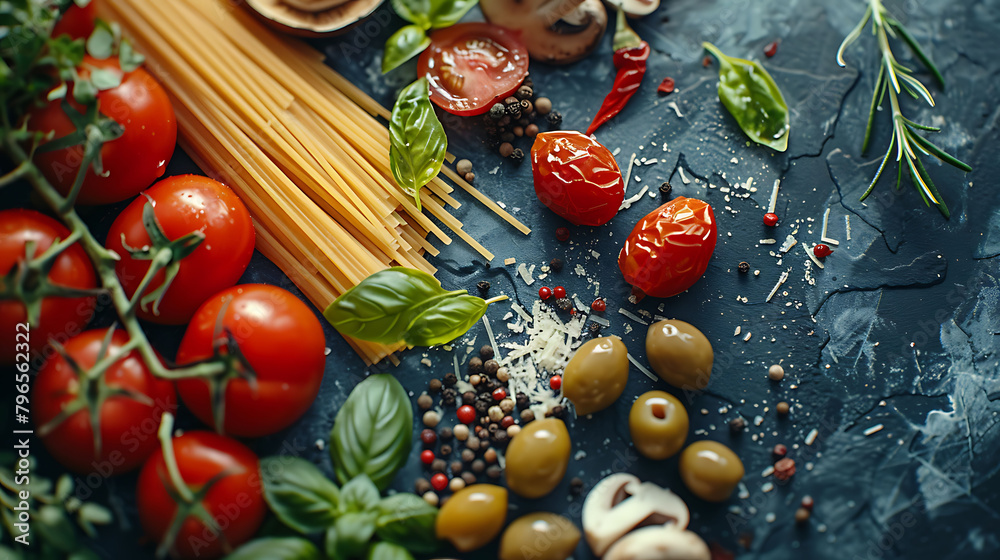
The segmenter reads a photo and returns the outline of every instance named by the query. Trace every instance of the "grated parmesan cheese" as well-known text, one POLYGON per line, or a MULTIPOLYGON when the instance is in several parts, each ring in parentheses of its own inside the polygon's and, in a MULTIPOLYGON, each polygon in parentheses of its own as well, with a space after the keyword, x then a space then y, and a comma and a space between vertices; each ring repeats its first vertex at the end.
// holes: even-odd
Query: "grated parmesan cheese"
MULTIPOLYGON (((527 269, 526 264, 522 262, 518 265, 517 270, 518 273, 521 277, 525 284, 529 286, 533 284, 535 280, 532 276, 533 273, 527 269)), ((535 265, 532 265, 532 271, 533 271, 535 265)))
POLYGON ((649 323, 637 315, 632 313, 624 308, 619 308, 618 312, 622 315, 632 320, 647 326, 649 323))

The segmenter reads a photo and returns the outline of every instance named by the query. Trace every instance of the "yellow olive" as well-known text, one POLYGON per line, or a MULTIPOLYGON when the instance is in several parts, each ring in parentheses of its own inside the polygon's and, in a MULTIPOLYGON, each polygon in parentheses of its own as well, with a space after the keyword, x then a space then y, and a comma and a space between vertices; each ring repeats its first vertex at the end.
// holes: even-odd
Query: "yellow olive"
POLYGON ((711 374, 714 357, 712 346, 703 333, 688 323, 677 320, 662 320, 650 326, 646 338, 646 348, 647 358, 653 370, 666 382, 678 388, 687 389, 702 389, 707 386, 711 374))
POLYGON ((525 515, 514 521, 505 531, 501 539, 499 554, 499 560, 565 560, 572 555, 581 537, 580 531, 565 517, 552 513, 540 512, 525 515))
POLYGON ((682 403, 674 396, 662 391, 650 391, 640 396, 632 406, 629 417, 629 426, 632 439, 638 452, 651 459, 665 459, 674 455, 684 446, 689 426, 688 415, 682 403))
POLYGON ((551 492, 560 482, 564 476, 568 465, 571 443, 568 431, 562 420, 555 418, 546 418, 530 422, 511 440, 507 450, 505 471, 508 488, 514 493, 527 498, 539 498, 551 492))
POLYGON ((628 352, 622 341, 616 337, 600 337, 587 342, 578 349, 567 365, 562 377, 562 392, 575 406, 577 414, 581 416, 599 411, 611 405, 623 393, 628 377, 628 352))
POLYGON ((680 475, 685 484, 692 493, 707 501, 719 502, 727 500, 744 475, 744 467, 738 456, 726 446, 714 441, 705 440, 692 443, 682 453, 680 459, 680 475))
POLYGON ((436 520, 436 534, 438 539, 447 539, 458 551, 467 552, 481 548, 494 539, 502 530, 507 513, 508 497, 507 490, 499 486, 487 484, 475 484, 466 487, 453 494, 441 508, 436 520))

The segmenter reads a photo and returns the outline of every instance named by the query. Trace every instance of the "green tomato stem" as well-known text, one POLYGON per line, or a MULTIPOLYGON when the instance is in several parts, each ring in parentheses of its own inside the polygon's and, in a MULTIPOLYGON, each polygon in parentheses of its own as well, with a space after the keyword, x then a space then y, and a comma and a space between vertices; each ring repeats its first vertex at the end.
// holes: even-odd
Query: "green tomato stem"
POLYGON ((158 432, 158 438, 161 444, 164 461, 171 484, 184 501, 189 504, 194 501, 194 496, 190 489, 184 481, 180 473, 176 460, 172 443, 173 415, 168 412, 164 412, 161 419, 161 423, 158 432))

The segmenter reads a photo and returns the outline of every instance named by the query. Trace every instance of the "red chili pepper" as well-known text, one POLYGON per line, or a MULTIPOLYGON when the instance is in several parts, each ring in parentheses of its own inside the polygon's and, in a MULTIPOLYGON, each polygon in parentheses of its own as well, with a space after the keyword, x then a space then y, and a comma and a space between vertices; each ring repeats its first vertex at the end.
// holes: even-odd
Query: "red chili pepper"
POLYGON ((614 40, 614 64, 618 72, 615 79, 612 91, 607 95, 601 107, 586 132, 588 136, 621 111, 638 89, 646 72, 646 63, 651 51, 649 45, 644 41, 627 25, 624 13, 619 7, 614 40))

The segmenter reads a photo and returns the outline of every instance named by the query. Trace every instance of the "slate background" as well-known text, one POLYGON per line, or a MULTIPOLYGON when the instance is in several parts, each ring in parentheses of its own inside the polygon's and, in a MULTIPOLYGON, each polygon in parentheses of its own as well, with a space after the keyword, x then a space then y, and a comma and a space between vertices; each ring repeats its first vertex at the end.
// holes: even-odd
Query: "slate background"
MULTIPOLYGON (((624 470, 674 489, 688 502, 693 515, 690 529, 747 559, 995 559, 1000 549, 1000 367, 1000 285, 1000 215, 996 188, 1000 9, 1000 0, 887 2, 940 66, 949 89, 931 88, 939 105, 933 109, 904 99, 904 112, 913 119, 944 126, 932 140, 974 167, 970 175, 930 163, 930 171, 953 212, 950 222, 924 206, 908 182, 898 194, 887 180, 865 204, 858 201, 889 139, 887 110, 880 113, 870 154, 858 154, 876 66, 874 41, 867 32, 847 53, 849 69, 839 68, 833 58, 840 41, 862 15, 864 3, 857 0, 674 0, 633 26, 654 48, 643 89, 620 116, 596 134, 626 168, 629 154, 661 160, 658 165, 635 167, 628 193, 669 180, 676 195, 697 196, 714 204, 720 241, 706 276, 688 292, 668 300, 645 299, 638 307, 694 323, 706 333, 716 350, 716 367, 706 391, 681 396, 691 415, 691 441, 708 437, 730 445, 744 460, 749 498, 708 505, 687 493, 677 475, 676 458, 658 463, 637 457, 630 444, 626 418, 633 397, 651 389, 674 390, 633 370, 625 395, 609 410, 570 423, 574 450, 586 455, 571 461, 566 481, 545 500, 513 499, 510 519, 533 509, 567 513, 578 524, 582 498, 568 498, 567 479, 580 475, 588 487, 613 470, 624 470), (749 144, 715 97, 716 67, 702 68, 701 41, 709 40, 731 55, 760 58, 765 44, 781 39, 776 57, 764 61, 792 108, 791 142, 785 155, 749 144), (774 178, 780 178, 778 244, 799 223, 798 240, 817 243, 823 211, 831 207, 829 235, 841 241, 812 286, 804 280, 806 256, 798 246, 780 264, 758 240, 773 236, 761 223, 774 178), (799 470, 792 480, 763 493, 761 471, 771 463, 770 450, 775 443, 787 444, 799 470), (750 178, 761 189, 748 199, 725 200, 721 188, 750 178), (805 494, 817 501, 809 526, 796 527, 793 512, 805 494), (791 267, 790 279, 770 304, 763 301, 781 272, 791 267), (665 75, 675 78, 678 92, 658 98, 655 87, 665 75), (788 374, 780 385, 766 380, 767 366, 781 362, 788 374), (732 438, 726 424, 738 415, 748 420, 748 432, 732 438), (789 418, 778 419, 772 408, 781 399, 794 405, 789 418), (736 263, 748 260, 760 276, 737 274, 736 263), (885 429, 866 438, 861 432, 877 423, 885 429), (802 442, 813 428, 820 434, 811 447, 802 442), (845 215, 850 217, 852 240, 845 240, 845 215), (698 181, 683 183, 679 169, 698 181)), ((551 279, 590 302, 594 287, 571 271, 580 263, 609 300, 609 333, 622 337, 633 354, 642 361, 645 329, 615 312, 629 294, 613 260, 633 224, 662 201, 645 197, 602 228, 574 228, 570 244, 556 243, 553 230, 566 224, 534 200, 529 164, 512 165, 491 152, 477 123, 442 114, 454 154, 474 161, 478 188, 502 202, 535 231, 525 238, 461 192, 462 207, 454 212, 497 257, 492 267, 458 241, 434 260, 444 285, 471 289, 484 278, 529 309, 538 285, 526 287, 502 258, 541 265, 558 256, 567 268, 551 279)), ((299 453, 330 470, 328 452, 318 450, 349 390, 369 372, 334 330, 326 328, 330 354, 321 394, 305 418, 285 432, 250 443, 260 454, 299 453)), ((382 78, 378 69, 382 43, 402 22, 384 5, 372 19, 340 38, 315 42, 329 54, 331 64, 390 107, 396 91, 415 77, 412 63, 382 78)), ((537 93, 551 97, 569 129, 584 129, 612 83, 611 38, 608 34, 597 51, 583 62, 568 67, 530 66, 537 93)), ((116 510, 116 528, 105 531, 96 546, 105 558, 151 558, 152 548, 142 540, 132 495, 135 476, 108 480, 97 493, 116 510)), ((451 370, 451 352, 408 352, 394 372, 408 389, 419 395, 429 379, 451 370), (430 369, 418 363, 425 353, 434 364, 430 369)), ((243 282, 268 282, 296 290, 272 264, 256 253, 243 282)), ((180 330, 152 327, 156 343, 167 356, 175 352, 180 330)), ((416 449, 393 487, 407 491, 421 471, 416 449)), ((95 231, 106 231, 118 208, 91 212, 95 231)), ((197 172, 186 156, 178 150, 167 173, 197 172)), ((506 307, 499 305, 487 315, 501 333, 506 307)), ((465 337, 478 348, 487 338, 479 326, 465 337)), ((38 445, 36 450, 43 469, 55 469, 38 445)), ((185 413, 180 424, 193 429, 198 423, 185 413)), ((574 559, 592 558, 582 543, 574 559)), ((900 44, 897 58, 915 63, 900 44)), ((495 557, 494 548, 473 557, 495 557)), ((465 19, 481 19, 476 9, 465 19)))

